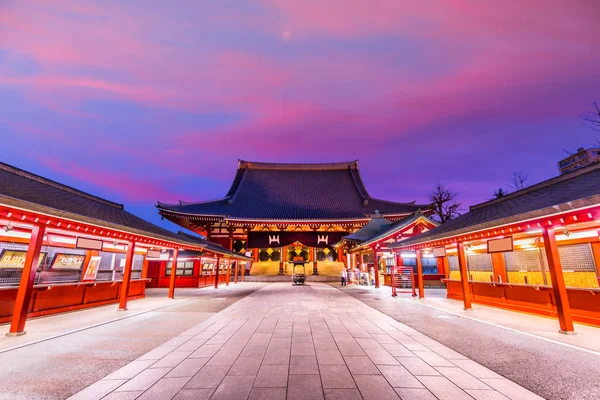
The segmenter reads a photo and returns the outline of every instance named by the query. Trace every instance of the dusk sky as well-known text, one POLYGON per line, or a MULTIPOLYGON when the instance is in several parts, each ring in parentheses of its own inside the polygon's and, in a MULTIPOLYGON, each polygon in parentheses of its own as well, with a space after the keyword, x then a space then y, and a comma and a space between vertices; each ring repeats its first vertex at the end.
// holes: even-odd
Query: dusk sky
POLYGON ((579 115, 590 109, 594 98, 600 101, 600 4, 598 0, 423 1, 371 0, 66 1, 0 0, 0 129, 2 161, 126 205, 127 210, 175 231, 178 227, 158 217, 155 202, 207 200, 224 196, 231 183, 238 159, 272 162, 331 162, 357 159, 370 195, 390 200, 423 202, 437 180, 457 191, 464 207, 489 199, 499 186, 507 189, 512 172, 528 172, 533 183, 558 175, 556 163, 570 150, 593 143, 595 133, 583 125, 579 115))

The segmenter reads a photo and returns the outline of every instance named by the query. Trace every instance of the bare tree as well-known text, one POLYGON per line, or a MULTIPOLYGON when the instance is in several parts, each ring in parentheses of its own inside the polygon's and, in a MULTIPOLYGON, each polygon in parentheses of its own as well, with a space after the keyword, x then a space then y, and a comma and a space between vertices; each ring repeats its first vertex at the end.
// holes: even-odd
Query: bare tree
POLYGON ((585 123, 588 126, 593 130, 600 132, 600 106, 595 100, 591 103, 593 104, 593 109, 581 115, 581 118, 585 123))
POLYGON ((521 190, 529 186, 530 185, 529 180, 529 173, 525 174, 521 172, 515 172, 512 174, 511 181, 511 187, 516 191, 521 190))
POLYGON ((502 188, 500 188, 496 190, 493 195, 494 195, 494 198, 500 198, 505 196, 509 193, 503 190, 505 189, 502 188))
POLYGON ((440 182, 437 183, 430 195, 430 201, 434 209, 434 217, 442 224, 447 222, 459 215, 460 208, 461 204, 456 201, 457 193, 450 190, 442 186, 440 182))

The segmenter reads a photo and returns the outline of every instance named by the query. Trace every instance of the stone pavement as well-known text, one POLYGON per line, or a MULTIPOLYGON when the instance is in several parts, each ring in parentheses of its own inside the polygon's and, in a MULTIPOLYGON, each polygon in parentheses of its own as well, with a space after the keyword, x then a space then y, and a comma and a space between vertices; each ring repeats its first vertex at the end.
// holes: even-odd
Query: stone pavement
POLYGON ((142 356, 71 397, 75 399, 263 399, 430 399, 450 400, 475 399, 540 399, 540 397, 461 355, 329 285, 314 283, 304 287, 293 287, 288 283, 275 283, 265 287, 142 356))

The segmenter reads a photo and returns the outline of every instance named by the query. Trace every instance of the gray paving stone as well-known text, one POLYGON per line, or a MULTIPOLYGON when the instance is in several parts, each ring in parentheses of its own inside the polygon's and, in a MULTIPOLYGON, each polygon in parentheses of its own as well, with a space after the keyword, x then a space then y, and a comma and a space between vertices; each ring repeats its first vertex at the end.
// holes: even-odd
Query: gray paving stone
POLYGON ((285 400, 287 393, 287 388, 252 388, 250 395, 248 400, 285 400))
POLYGON ((105 379, 130 379, 144 370, 149 367, 157 361, 155 360, 134 360, 128 364, 104 378, 105 379))
POLYGON ((70 397, 69 396, 69 400, 95 400, 100 399, 119 387, 127 381, 123 379, 112 379, 110 380, 101 380, 91 385, 79 392, 70 397))
POLYGON ((434 367, 452 367, 456 365, 453 363, 436 353, 431 351, 413 351, 414 354, 426 362, 430 365, 434 367))
POLYGON ((209 400, 213 393, 214 393, 215 389, 182 389, 172 400, 209 400))
POLYGON ((344 359, 352 375, 365 374, 380 374, 380 372, 370 358, 366 356, 344 356, 344 359))
POLYGON ((512 400, 542 400, 541 397, 533 393, 511 381, 507 379, 487 379, 481 379, 485 383, 512 400))
POLYGON ((297 374, 302 375, 315 374, 319 374, 319 369, 316 356, 292 356, 290 359, 290 366, 289 375, 295 375, 297 374))
POLYGON ((402 400, 438 400, 429 390, 425 388, 421 389, 417 388, 395 388, 396 393, 399 395, 402 400))
POLYGON ((364 351, 358 344, 354 339, 352 342, 338 342, 337 345, 339 349, 339 350, 343 356, 363 356, 367 354, 364 351))
POLYGON ((324 389, 325 400, 362 400, 362 397, 358 389, 324 389))
POLYGON ((163 378, 158 381, 148 390, 142 394, 139 398, 139 400, 157 400, 172 399, 183 387, 189 380, 189 377, 182 378, 163 378))
POLYGON ((338 349, 332 350, 325 350, 317 349, 316 353, 317 355, 317 360, 319 365, 345 365, 345 362, 341 354, 338 349))
POLYGON ((310 342, 306 342, 298 343, 292 342, 291 351, 291 355, 294 356, 315 356, 315 352, 314 347, 312 341, 310 342))
POLYGON ((319 367, 321 378, 323 388, 355 388, 356 386, 352 377, 348 369, 345 365, 322 365, 319 367))
POLYGON ((378 368, 389 383, 392 387, 397 388, 423 388, 423 385, 404 367, 400 365, 377 365, 378 368))
POLYGON ((250 394, 255 377, 253 376, 226 376, 216 390, 210 400, 246 400, 250 394))
POLYGON ((243 375, 251 375, 256 376, 260 368, 262 359, 258 357, 249 357, 239 356, 227 374, 232 376, 243 375))
POLYGON ((480 380, 467 373, 467 372, 457 367, 435 367, 438 371, 456 385, 462 389, 487 390, 492 389, 480 380))
POLYGON ((222 348, 210 359, 207 365, 229 365, 229 366, 233 365, 236 360, 240 354, 241 350, 229 350, 222 348))
POLYGON ((440 400, 472 400, 472 398, 465 392, 446 378, 442 376, 419 376, 418 378, 424 386, 428 389, 440 400))
POLYGON ((113 392, 102 398, 102 400, 134 400, 140 397, 144 392, 145 391, 132 391, 128 392, 113 392))
POLYGON ((395 344, 387 344, 387 343, 382 345, 392 356, 397 357, 414 357, 414 354, 412 352, 402 345, 397 343, 395 344))
POLYGON ((362 396, 366 400, 397 400, 400 398, 382 375, 355 375, 354 378, 362 396))
POLYGON ((324 399, 320 376, 318 375, 289 375, 287 394, 287 400, 319 400, 324 399))
POLYGON ((435 376, 440 374, 439 372, 424 361, 417 357, 397 357, 397 359, 411 374, 416 375, 430 375, 435 376))
POLYGON ((184 377, 192 377, 208 362, 209 358, 187 358, 170 371, 166 376, 167 378, 184 377))
POLYGON ((194 358, 192 357, 211 357, 214 355, 221 349, 222 345, 213 345, 203 344, 188 357, 194 358))
POLYGON ((175 351, 168 354, 159 360, 154 363, 150 368, 158 368, 171 367, 171 368, 176 366, 188 356, 192 353, 189 351, 175 351))
POLYGON ((476 400, 511 400, 499 392, 494 390, 465 390, 470 395, 476 400))
POLYGON ((266 353, 263 359, 262 364, 271 364, 288 365, 290 362, 290 355, 291 349, 283 349, 271 348, 267 349, 266 353))
POLYGON ((147 390, 171 370, 171 368, 151 368, 145 370, 141 372, 133 378, 115 390, 118 391, 130 391, 147 390))
POLYGON ((206 365, 199 370, 185 386, 186 389, 216 389, 222 380, 225 376, 227 372, 230 367, 226 366, 219 365, 209 366, 206 365))
POLYGON ((286 387, 288 374, 288 365, 267 365, 263 364, 260 368, 259 372, 254 383, 254 387, 286 387))

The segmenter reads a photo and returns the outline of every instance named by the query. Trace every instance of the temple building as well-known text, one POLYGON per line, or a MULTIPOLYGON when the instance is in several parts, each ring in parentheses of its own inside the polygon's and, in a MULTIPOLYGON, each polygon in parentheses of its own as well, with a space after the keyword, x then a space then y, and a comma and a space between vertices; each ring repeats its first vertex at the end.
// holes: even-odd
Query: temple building
POLYGON ((595 163, 490 201, 471 206, 469 211, 440 226, 389 246, 403 260, 413 259, 417 262, 419 271, 424 270, 426 260, 437 259, 437 263, 446 267, 444 271, 448 298, 463 300, 465 309, 470 309, 472 302, 529 313, 558 317, 562 334, 574 331, 573 321, 600 326, 600 164, 595 163))
POLYGON ((300 259, 306 261, 308 274, 337 276, 345 265, 358 265, 364 270, 378 262, 373 257, 382 257, 381 247, 369 256, 357 264, 357 257, 350 257, 351 247, 362 242, 353 240, 352 235, 374 224, 390 225, 388 230, 375 230, 382 236, 373 242, 376 246, 390 240, 397 241, 403 233, 408 238, 415 225, 419 233, 435 226, 424 216, 431 211, 430 205, 419 205, 414 202, 402 203, 375 198, 369 195, 361 178, 357 161, 337 163, 309 164, 290 164, 250 162, 240 160, 230 189, 224 197, 216 200, 174 204, 158 203, 159 212, 165 218, 187 229, 205 236, 211 241, 218 243, 235 252, 253 256, 250 275, 292 275, 291 261, 300 259))

